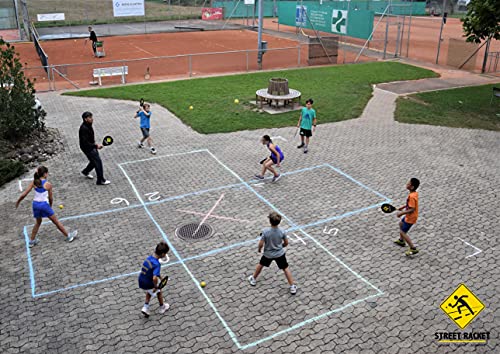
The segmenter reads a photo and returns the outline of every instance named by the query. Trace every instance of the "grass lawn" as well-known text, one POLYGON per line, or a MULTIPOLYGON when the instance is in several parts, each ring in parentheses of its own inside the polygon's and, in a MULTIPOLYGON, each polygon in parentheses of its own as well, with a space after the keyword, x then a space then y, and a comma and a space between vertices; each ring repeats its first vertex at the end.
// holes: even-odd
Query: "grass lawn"
POLYGON ((253 129, 292 126, 297 123, 299 112, 292 112, 275 115, 253 112, 253 106, 247 102, 255 99, 255 90, 266 87, 270 77, 286 77, 289 81, 289 86, 302 92, 302 101, 308 98, 314 98, 314 106, 317 111, 319 123, 334 122, 359 117, 372 94, 372 84, 401 80, 416 79, 439 76, 432 71, 395 62, 376 62, 371 63, 259 73, 195 79, 161 83, 136 85, 66 93, 67 95, 121 99, 138 101, 142 96, 147 101, 157 103, 167 108, 185 123, 200 133, 217 133, 253 129), (236 98, 240 100, 240 104, 233 103, 236 98), (195 108, 189 111, 190 105, 195 108))
POLYGON ((478 86, 415 94, 411 95, 406 98, 398 98, 395 116, 397 121, 407 123, 436 125, 462 128, 483 129, 500 131, 500 98, 495 98, 490 106, 493 85, 478 86))

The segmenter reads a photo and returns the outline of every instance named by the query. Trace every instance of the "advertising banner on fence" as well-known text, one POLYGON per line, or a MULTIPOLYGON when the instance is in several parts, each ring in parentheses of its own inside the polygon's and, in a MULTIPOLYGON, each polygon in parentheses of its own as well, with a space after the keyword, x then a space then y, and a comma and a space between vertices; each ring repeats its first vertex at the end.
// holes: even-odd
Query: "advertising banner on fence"
POLYGON ((202 20, 222 20, 223 18, 223 8, 203 8, 202 11, 202 20))
POLYGON ((137 16, 144 16, 145 14, 144 0, 113 0, 113 11, 114 17, 137 16))
POLYGON ((307 6, 298 4, 296 2, 278 1, 279 23, 290 26, 295 26, 330 33, 344 35, 357 38, 367 39, 373 30, 374 12, 369 10, 348 10, 340 7, 339 3, 308 3, 307 6))
POLYGON ((37 14, 37 19, 39 22, 48 21, 64 21, 65 19, 65 14, 63 13, 52 13, 50 14, 37 14))

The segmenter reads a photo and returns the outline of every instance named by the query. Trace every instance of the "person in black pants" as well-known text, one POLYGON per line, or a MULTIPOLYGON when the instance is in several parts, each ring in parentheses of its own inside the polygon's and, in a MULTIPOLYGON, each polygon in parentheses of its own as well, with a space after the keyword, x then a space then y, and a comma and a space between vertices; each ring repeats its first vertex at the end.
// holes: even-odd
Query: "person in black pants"
POLYGON ((82 115, 83 122, 80 127, 79 132, 79 141, 81 149, 89 161, 89 163, 85 169, 81 172, 83 176, 89 179, 94 179, 90 172, 95 168, 97 175, 97 185, 107 185, 111 183, 110 181, 105 179, 103 175, 103 166, 98 152, 103 146, 95 143, 94 131, 92 126, 93 122, 93 116, 91 112, 86 111, 82 115))
POLYGON ((94 55, 94 57, 97 57, 96 48, 96 44, 98 40, 95 31, 94 32, 91 26, 89 26, 88 28, 89 34, 90 32, 89 38, 85 41, 86 43, 88 39, 89 40, 92 42, 92 47, 94 55))

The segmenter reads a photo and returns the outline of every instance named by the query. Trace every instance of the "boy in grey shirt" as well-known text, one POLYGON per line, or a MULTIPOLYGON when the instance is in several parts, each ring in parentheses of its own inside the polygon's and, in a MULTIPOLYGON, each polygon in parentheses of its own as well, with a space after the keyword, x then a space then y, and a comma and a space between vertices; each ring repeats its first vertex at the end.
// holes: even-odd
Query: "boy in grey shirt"
POLYGON ((258 252, 260 253, 264 247, 263 255, 253 275, 248 278, 250 285, 255 286, 258 277, 264 267, 269 267, 273 260, 277 263, 278 267, 283 270, 288 282, 290 286, 290 294, 295 295, 297 291, 297 287, 294 283, 291 272, 290 272, 286 258, 284 246, 285 248, 288 244, 288 240, 285 232, 278 227, 281 221, 281 217, 277 212, 273 212, 268 215, 272 227, 263 230, 258 246, 258 252))

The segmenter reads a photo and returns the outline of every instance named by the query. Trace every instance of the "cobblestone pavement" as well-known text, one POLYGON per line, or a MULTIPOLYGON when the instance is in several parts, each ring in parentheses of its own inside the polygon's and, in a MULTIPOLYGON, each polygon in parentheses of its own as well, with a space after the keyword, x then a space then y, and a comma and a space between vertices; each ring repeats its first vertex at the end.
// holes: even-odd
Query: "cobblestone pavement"
POLYGON ((20 191, 17 180, 1 188, 1 305, 0 344, 2 353, 142 353, 151 352, 174 353, 405 353, 498 352, 499 305, 498 233, 500 205, 498 201, 500 136, 498 132, 402 124, 392 120, 396 94, 377 89, 361 118, 319 126, 306 155, 297 149, 292 128, 252 131, 204 136, 197 134, 164 109, 153 104, 152 134, 159 152, 154 156, 134 146, 140 134, 137 121, 132 119, 137 103, 122 101, 66 97, 51 93, 40 96, 48 112, 48 125, 60 129, 66 140, 66 151, 47 164, 55 191, 55 204, 66 206, 56 212, 67 227, 79 229, 79 237, 68 245, 51 224, 42 225, 39 245, 27 251, 24 233, 31 230, 32 221, 29 201, 25 201, 16 213, 13 205, 20 191), (266 225, 266 215, 273 209, 281 212, 291 240, 287 256, 299 289, 296 296, 290 296, 283 274, 274 265, 264 271, 255 289, 246 282, 259 258, 256 247, 259 230, 266 225), (145 320, 140 313, 144 295, 137 287, 137 275, 141 262, 164 237, 175 247, 161 273, 171 276, 165 297, 172 307, 163 317, 157 313, 157 300, 152 301, 153 316, 145 320), (111 186, 98 186, 78 175, 86 161, 78 147, 77 136, 81 113, 86 110, 94 112, 96 136, 113 135, 115 143, 101 151, 106 177, 112 181, 111 186), (400 206, 406 200, 405 182, 414 175, 420 179, 420 219, 410 234, 422 252, 410 259, 392 241, 398 237, 397 217, 380 213, 379 206, 388 199, 400 206), (459 329, 438 306, 463 282, 487 306, 464 331, 459 329), (252 181, 266 153, 258 138, 268 132, 287 155, 281 170, 283 178, 276 183, 252 181), (442 344, 436 339, 435 332, 490 332, 487 344, 442 344), (176 229, 189 223, 197 225, 211 211, 206 220, 213 233, 196 241, 183 239, 176 229), (208 285, 203 290, 196 284, 203 279, 208 285))

